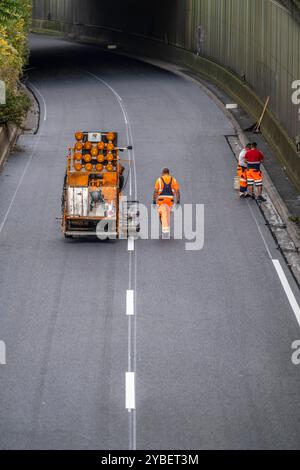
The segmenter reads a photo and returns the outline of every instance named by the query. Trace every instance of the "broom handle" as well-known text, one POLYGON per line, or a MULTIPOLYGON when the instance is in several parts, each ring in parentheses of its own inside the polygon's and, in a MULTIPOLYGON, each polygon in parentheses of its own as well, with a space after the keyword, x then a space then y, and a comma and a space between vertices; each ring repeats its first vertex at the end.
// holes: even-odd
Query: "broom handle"
POLYGON ((270 96, 269 95, 264 106, 263 111, 258 122, 256 127, 255 130, 259 130, 261 126, 262 122, 263 119, 265 114, 270 100, 270 96))

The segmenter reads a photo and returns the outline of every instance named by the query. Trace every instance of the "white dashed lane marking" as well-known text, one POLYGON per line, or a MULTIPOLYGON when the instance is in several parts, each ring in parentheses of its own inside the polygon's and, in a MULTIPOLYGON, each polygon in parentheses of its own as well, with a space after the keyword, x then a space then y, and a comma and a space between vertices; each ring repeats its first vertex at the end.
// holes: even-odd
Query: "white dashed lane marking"
POLYGON ((134 252, 135 242, 134 238, 128 238, 128 251, 132 252, 133 250, 134 252))
POLYGON ((130 411, 135 409, 135 373, 133 372, 127 372, 126 375, 126 409, 130 411))
POLYGON ((127 290, 126 305, 126 315, 131 316, 135 315, 134 314, 134 291, 132 290, 127 290))
POLYGON ((287 297, 298 322, 298 323, 300 327, 300 308, 286 276, 280 263, 279 260, 272 260, 274 266, 276 270, 287 297))

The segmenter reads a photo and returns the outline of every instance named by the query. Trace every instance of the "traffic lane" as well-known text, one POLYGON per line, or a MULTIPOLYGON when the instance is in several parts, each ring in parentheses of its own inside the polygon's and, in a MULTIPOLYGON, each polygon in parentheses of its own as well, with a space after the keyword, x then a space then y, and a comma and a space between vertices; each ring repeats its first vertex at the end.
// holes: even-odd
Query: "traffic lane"
POLYGON ((8 354, 8 366, 1 371, 4 387, 1 391, 1 406, 2 448, 126 448, 128 439, 125 406, 124 376, 127 369, 127 345, 125 317, 125 295, 119 287, 123 284, 124 272, 119 270, 119 263, 125 265, 127 260, 125 247, 118 253, 117 247, 104 244, 85 242, 79 246, 61 241, 49 240, 50 251, 43 246, 42 253, 36 253, 38 261, 31 267, 32 274, 11 254, 9 262, 13 266, 17 265, 18 274, 7 278, 5 299, 2 303, 1 333, 6 342, 8 354), (94 265, 108 267, 110 274, 105 276, 95 272, 94 265))
MULTIPOLYGON (((189 153, 189 158, 191 158, 192 154, 192 153, 193 152, 189 153)), ((146 166, 146 168, 148 171, 147 166, 147 160, 145 164, 146 166)), ((147 186, 145 185, 146 190, 147 190, 147 186)), ((174 145, 174 149, 176 146, 177 145, 174 145)), ((140 181, 143 182, 142 178, 140 181)), ((147 116, 147 113, 144 114, 147 116)), ((143 187, 143 183, 141 186, 143 187)), ((206 172, 209 173, 209 171, 206 172)), ((203 172, 203 167, 202 170, 203 172)), ((143 122, 142 120, 141 122, 143 122)), ((210 155, 209 153, 208 155, 210 155)), ((205 185, 204 187, 206 187, 205 185)), ((143 164, 144 166, 144 163, 143 164)))
POLYGON ((6 162, 0 174, 0 224, 1 224, 6 215, 8 209, 17 187, 18 183, 27 164, 30 156, 33 141, 35 140, 35 136, 27 135, 19 138, 16 146, 6 162))
MULTIPOLYGON (((175 175, 183 175, 183 191, 187 203, 196 200, 208 204, 215 199, 217 203, 211 210, 218 223, 218 230, 221 234, 223 225, 231 224, 238 232, 246 216, 251 221, 249 231, 243 232, 243 238, 237 245, 233 243, 228 246, 226 238, 226 247, 233 257, 237 249, 246 250, 246 259, 244 263, 239 263, 239 267, 247 265, 251 271, 255 260, 250 254, 257 252, 256 244, 261 242, 253 220, 242 201, 235 201, 233 190, 228 191, 228 182, 232 180, 232 175, 236 166, 223 135, 232 132, 231 126, 218 108, 200 91, 186 82, 147 65, 142 79, 140 71, 142 67, 134 63, 131 68, 129 60, 125 72, 118 75, 115 63, 110 62, 108 67, 99 67, 98 74, 110 83, 124 99, 134 132, 134 140, 137 157, 139 192, 139 199, 143 202, 149 202, 152 187, 149 182, 153 174, 153 183, 157 174, 156 164, 160 169, 162 164, 170 164, 175 175), (249 245, 250 232, 254 235, 255 246, 249 245), (185 175, 193 175, 192 181, 185 175), (239 217, 235 216, 240 210, 239 217)), ((276 293, 285 304, 288 320, 296 327, 295 320, 287 302, 283 290, 279 288, 276 293)), ((263 296, 261 298, 260 310, 265 308, 263 296)), ((274 268, 269 264, 269 260, 265 259, 269 271, 274 268)), ((224 237, 220 237, 219 244, 224 247, 224 237)), ((272 280, 279 285, 275 273, 272 280)), ((213 231, 209 230, 209 238, 214 236, 213 231)), ((230 293, 230 285, 224 290, 230 293)), ((152 271, 143 271, 143 275, 152 271)), ((98 72, 93 67, 92 72, 98 72)))
MULTIPOLYGON (((35 156, 18 194, 2 234, 1 255, 5 268, 2 272, 1 295, 4 300, 2 307, 1 330, 6 340, 12 366, 6 368, 5 389, 1 390, 3 407, 1 448, 128 448, 127 417, 124 400, 124 382, 127 354, 127 329, 125 323, 125 295, 127 284, 127 253, 124 244, 108 244, 80 242, 66 242, 61 238, 59 222, 54 219, 60 215, 60 199, 65 161, 65 152, 78 125, 92 126, 97 111, 89 112, 95 102, 91 94, 91 84, 87 82, 86 93, 83 92, 83 79, 79 78, 80 89, 58 80, 58 74, 51 80, 39 71, 41 81, 33 81, 45 97, 48 108, 48 117, 35 156), (79 122, 73 106, 78 105, 78 94, 83 99, 79 122), (60 110, 56 117, 55 106, 60 110)), ((107 126, 112 122, 120 128, 125 126, 115 115, 116 111, 112 105, 105 110, 107 126)))
MULTIPOLYGON (((159 242, 138 243, 138 266, 144 266, 138 275, 138 355, 137 390, 138 448, 189 448, 208 447, 213 448, 298 447, 299 435, 295 413, 295 398, 299 383, 297 371, 291 362, 291 344, 298 336, 298 326, 275 270, 268 256, 247 204, 237 199, 231 183, 236 163, 224 137, 230 127, 221 112, 195 87, 184 85, 178 80, 173 80, 174 90, 163 74, 162 83, 154 89, 146 82, 134 87, 136 98, 131 90, 122 92, 133 125, 137 156, 143 156, 137 160, 139 199, 149 205, 152 188, 149 175, 153 175, 153 184, 161 166, 170 165, 173 174, 181 179, 183 202, 205 203, 206 242, 203 252, 188 254, 178 242, 167 242, 160 248, 159 242), (211 335, 203 330, 198 306, 204 303, 207 307, 211 335), (203 367, 195 359, 203 356, 203 349, 211 351, 203 367), (217 390, 220 384, 229 395, 225 408, 222 396, 217 390), (218 345, 221 351, 224 367, 220 366, 215 358, 218 345), (212 375, 210 387, 201 392, 203 380, 212 375), (185 96, 184 101, 178 106, 176 96, 185 96), (193 286, 194 279, 200 280, 199 285, 193 286), (241 374, 235 374, 236 367, 241 374)), ((270 245, 275 246, 254 204, 254 212, 270 245)), ((275 257, 283 261, 276 250, 272 250, 275 257)), ((293 288, 293 280, 288 276, 293 288)))
POLYGON ((49 360, 49 368, 45 381, 39 420, 33 427, 35 431, 34 447, 38 448, 93 449, 117 448, 126 449, 128 444, 127 425, 127 416, 125 410, 124 376, 127 369, 127 332, 125 316, 125 290, 120 289, 127 271, 120 270, 120 265, 126 265, 127 259, 125 246, 119 250, 112 244, 82 243, 76 247, 71 243, 71 252, 76 249, 76 261, 72 262, 64 290, 65 294, 60 307, 62 314, 57 323, 49 360), (105 276, 101 276, 92 269, 95 265, 106 272, 105 276))
MULTIPOLYGON (((152 190, 149 186, 149 175, 153 170, 156 159, 161 161, 163 156, 165 162, 172 164, 172 169, 182 166, 179 174, 193 175, 193 179, 187 184, 183 180, 184 192, 188 202, 195 199, 195 194, 199 194, 197 201, 208 203, 212 200, 217 200, 216 206, 211 208, 211 212, 218 223, 217 233, 222 234, 218 241, 221 247, 226 240, 226 248, 233 258, 239 248, 244 255, 244 261, 240 260, 237 266, 252 270, 255 258, 250 255, 257 252, 257 243, 264 248, 255 224, 247 207, 243 205, 243 201, 236 201, 234 192, 228 190, 228 181, 232 181, 232 175, 236 164, 233 159, 223 135, 226 126, 222 120, 220 125, 215 125, 220 116, 208 114, 208 109, 199 105, 198 110, 203 110, 197 120, 190 112, 191 103, 187 102, 188 111, 177 106, 176 100, 172 100, 175 104, 173 108, 171 100, 165 101, 166 90, 163 90, 162 96, 152 89, 147 100, 146 85, 140 83, 140 88, 145 93, 144 98, 140 102, 136 78, 133 86, 137 97, 132 97, 132 91, 127 95, 123 89, 122 95, 128 107, 129 113, 135 133, 137 155, 143 156, 142 161, 138 158, 139 190, 139 197, 142 202, 148 201, 152 190), (228 240, 224 233, 223 226, 233 224, 234 231, 240 231, 240 227, 245 225, 243 220, 246 216, 250 224, 247 230, 243 230, 243 239, 236 244, 232 243, 228 244, 228 240), (251 246, 248 242, 250 235, 254 237, 255 244, 251 246), (169 140, 166 146, 160 145, 164 138, 169 140), (181 117, 185 114, 191 118, 188 122, 181 117), (181 129, 176 128, 176 121, 180 123, 181 129), (188 143, 191 151, 186 151, 188 143), (147 175, 147 183, 142 175, 147 175), (151 129, 151 137, 149 140, 149 129, 151 129), (156 100, 152 98, 156 92, 156 100), (182 109, 179 114, 176 109, 182 109), (238 211, 240 215, 236 217, 238 211)), ((285 320, 291 325, 295 333, 290 335, 283 348, 290 368, 290 345, 296 336, 297 326, 291 310, 273 267, 264 250, 265 258, 256 259, 255 263, 261 264, 264 259, 266 271, 272 274, 271 285, 275 285, 274 298, 280 297, 282 307, 278 310, 278 302, 273 302, 272 310, 286 312, 285 320)), ((247 418, 245 414, 246 406, 244 405, 236 419, 239 431, 231 433, 231 441, 228 446, 255 446, 259 445, 258 434, 255 429, 246 433, 240 433, 240 429, 247 418)), ((155 272, 155 276, 159 279, 158 286, 165 286, 166 291, 171 291, 169 279, 171 275, 161 275, 160 265, 163 260, 157 255, 158 265, 146 270, 144 260, 140 263, 143 267, 142 276, 155 272)), ((264 312, 268 303, 265 292, 261 289, 257 291, 251 283, 251 293, 249 300, 256 310, 264 312), (256 304, 251 297, 259 295, 260 302, 256 304)), ((161 447, 165 447, 162 434, 158 429, 154 428, 153 436, 158 436, 154 441, 149 434, 138 447, 143 447, 150 442, 149 447, 153 447, 153 442, 159 441, 161 447)), ((279 435, 269 440, 268 445, 275 445, 282 440, 285 446, 292 445, 291 440, 287 443, 285 439, 284 427, 282 423, 279 435)), ((297 378, 292 380, 285 393, 282 405, 289 394, 289 387, 293 395, 293 385, 297 384, 297 378)), ((289 409, 286 419, 286 431, 293 423, 293 414, 289 409)), ((151 429, 151 419, 148 415, 142 422, 143 429, 151 429)), ((154 312, 161 311, 161 306, 166 304, 162 301, 156 305, 152 299, 151 305, 154 312)), ((268 427, 271 423, 269 418, 262 433, 265 442, 268 427)), ((226 285, 225 293, 231 295, 232 290, 230 283, 226 285)), ((187 434, 186 446, 189 447, 193 437, 187 434)), ((146 331, 145 337, 149 331, 147 328, 142 328, 138 321, 138 331, 146 331)), ((219 437, 220 446, 224 445, 224 436, 220 432, 219 437)), ((144 295, 146 288, 138 289, 137 295, 144 295)), ((250 289, 246 278, 242 283, 245 289, 250 289)), ((120 80, 113 82, 113 86, 119 90, 120 80)), ((153 352, 157 350, 155 340, 151 343, 153 352)), ((163 405, 158 412, 159 417, 163 416, 163 405)), ((213 237, 215 232, 209 229, 209 237, 213 237)), ((255 355, 256 347, 255 340, 252 348, 255 355)), ((178 291, 174 291, 174 298, 178 298, 178 291)), ((145 347, 145 339, 141 338, 141 344, 145 347)), ((176 442, 176 438, 172 435, 171 443, 176 442)), ((152 380, 154 375, 150 373, 147 377, 152 380)), ((281 328, 275 330, 277 338, 281 328)), ((274 396, 272 400, 275 404, 278 396, 274 396)), ((176 96, 182 96, 177 88, 176 96)), ((172 324, 172 319, 168 318, 168 325, 172 324)), ((158 331, 158 338, 162 337, 161 331, 158 331)), ((149 369, 143 365, 143 370, 148 371, 149 369)), ((148 285, 153 283, 148 277, 148 285)), ((197 104, 197 99, 194 95, 193 100, 197 104)), ((214 446, 215 439, 209 443, 214 446)), ((170 98, 170 86, 167 92, 170 98)), ((184 292, 184 298, 190 294, 184 292)), ((138 372, 138 384, 141 378, 138 372)), ((173 308, 178 309, 178 302, 173 308)), ((142 312, 146 309, 143 303, 142 312)), ((184 261, 178 263, 181 267, 184 261)), ((178 443, 179 449, 183 443, 178 443)), ((155 256, 152 252, 150 258, 155 256)), ((195 449, 199 444, 197 440, 195 449)), ((242 271, 239 276, 244 276, 242 271)), ((178 174, 174 169, 174 175, 178 174)), ((173 429, 179 429, 174 425, 173 429)), ((178 285, 175 278, 174 283, 178 285)), ((230 410, 234 412, 234 407, 230 410)))
MULTIPOLYGON (((236 160, 226 140, 226 135, 235 131, 220 109, 196 86, 178 77, 167 83, 164 70, 160 87, 149 85, 149 74, 147 73, 147 85, 141 83, 139 89, 135 88, 138 96, 133 100, 131 89, 123 95, 128 111, 134 135, 138 169, 138 180, 139 198, 142 203, 150 205, 155 180, 159 174, 162 166, 170 166, 172 174, 181 182, 182 203, 203 204, 218 223, 222 234, 223 226, 232 225, 235 231, 240 231, 244 225, 244 219, 249 219, 254 229, 256 243, 263 243, 257 227, 259 214, 255 203, 251 202, 249 206, 239 199, 232 186, 236 167, 236 160), (140 105, 138 100, 139 92, 144 91, 145 95, 140 105), (152 97, 156 91, 155 105, 151 109, 152 97), (248 210, 252 206, 255 216, 248 210), (180 97, 178 106, 176 97, 180 97), (149 110, 145 114, 144 109, 149 110)), ((247 257, 251 255, 248 248, 249 232, 244 234, 244 242, 238 247, 233 247, 233 255, 237 248, 242 249, 247 257)), ((287 274, 295 295, 299 300, 299 292, 288 270, 287 274)), ((275 246, 267 228, 262 220, 262 231, 265 237, 269 237, 271 246, 275 246)), ((272 251, 272 258, 279 258, 284 267, 284 261, 276 249, 272 251)), ((223 245, 228 241, 223 239, 219 242, 223 245)), ((156 83, 160 76, 160 70, 156 78, 156 83)), ((209 237, 215 235, 209 231, 209 237)))
MULTIPOLYGON (((244 257, 242 251, 237 251, 233 260, 229 250, 224 250, 217 237, 207 238, 204 250, 199 253, 185 253, 183 242, 141 242, 138 246, 138 264, 143 266, 143 272, 149 275, 139 275, 137 288, 138 298, 138 365, 137 372, 138 448, 155 449, 198 448, 299 448, 299 415, 296 402, 299 385, 299 373, 291 361, 291 345, 298 337, 299 330, 287 300, 281 292, 280 282, 262 246, 257 249, 255 242, 249 249, 255 248, 256 269, 249 271, 243 267, 244 257)), ((232 239, 236 246, 242 241, 243 233, 239 236, 232 230, 229 234, 225 232, 226 240, 232 239)), ((213 228, 213 220, 205 222, 213 228)), ((251 222, 246 228, 252 231, 251 222)), ((215 226, 215 233, 220 230, 215 226)))

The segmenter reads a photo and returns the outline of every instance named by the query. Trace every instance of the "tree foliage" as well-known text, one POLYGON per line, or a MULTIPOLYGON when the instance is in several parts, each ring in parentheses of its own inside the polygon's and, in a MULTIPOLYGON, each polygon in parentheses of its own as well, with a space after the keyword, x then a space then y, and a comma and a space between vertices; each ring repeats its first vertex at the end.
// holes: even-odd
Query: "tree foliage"
POLYGON ((31 0, 0 0, 0 80, 4 81, 6 85, 7 95, 7 101, 6 105, 0 105, 0 124, 9 121, 20 123, 28 105, 28 101, 24 98, 23 93, 19 88, 19 81, 23 68, 26 64, 28 56, 27 40, 31 17, 31 0))

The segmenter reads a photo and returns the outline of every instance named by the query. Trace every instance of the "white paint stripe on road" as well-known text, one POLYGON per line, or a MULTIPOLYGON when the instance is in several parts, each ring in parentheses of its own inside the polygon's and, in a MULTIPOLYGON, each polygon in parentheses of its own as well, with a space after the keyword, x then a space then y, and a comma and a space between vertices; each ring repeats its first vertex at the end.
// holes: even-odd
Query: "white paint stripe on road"
POLYGON ((300 308, 292 290, 289 283, 284 271, 279 261, 280 260, 275 260, 273 259, 272 261, 286 294, 290 304, 293 310, 299 325, 300 327, 300 308))
POLYGON ((41 93, 37 88, 35 88, 37 87, 30 82, 29 81, 30 87, 36 92, 34 93, 38 94, 41 99, 43 103, 44 111, 44 115, 43 120, 46 121, 47 119, 47 107, 46 102, 44 97, 41 93))
POLYGON ((269 257, 273 264, 276 270, 283 287, 296 318, 300 327, 300 309, 296 299, 281 265, 279 260, 273 259, 271 252, 269 248, 266 240, 263 234, 256 217, 250 203, 248 200, 248 205, 253 218, 256 224, 266 249, 269 257))
MULTIPOLYGON (((137 178, 136 163, 134 145, 133 133, 130 119, 125 106, 121 97, 111 85, 97 75, 96 75, 86 70, 84 71, 107 87, 116 97, 123 114, 126 127, 127 146, 132 145, 133 149, 129 151, 130 161, 133 165, 130 164, 129 175, 129 193, 131 197, 133 193, 133 182, 134 184, 134 196, 137 201, 137 178), (133 179, 132 176, 132 166, 133 168, 133 179)), ((136 422, 135 399, 135 374, 127 372, 126 377, 126 407, 131 414, 130 415, 129 427, 130 431, 130 450, 136 450, 136 422)), ((133 353, 134 363, 136 366, 136 315, 135 313, 133 322, 131 321, 132 315, 128 316, 128 370, 131 370, 131 357, 132 351, 131 347, 132 333, 132 322, 134 326, 134 349, 133 353)), ((134 275, 135 285, 135 293, 137 292, 136 285, 136 269, 137 271, 136 259, 135 240, 132 238, 128 238, 128 251, 135 252, 135 271, 134 275)), ((129 290, 131 286, 131 282, 132 256, 129 256, 129 290)))
POLYGON ((134 238, 130 237, 128 239, 128 251, 132 252, 133 251, 134 251, 135 246, 134 242, 135 242, 134 238))
POLYGON ((126 409, 129 410, 134 410, 135 408, 135 373, 133 372, 127 372, 126 375, 126 409))
MULTIPOLYGON (((123 103, 123 99, 112 86, 99 76, 87 70, 82 70, 104 85, 114 94, 118 101, 122 111, 126 125, 127 145, 130 145, 130 138, 132 142, 133 148, 130 152, 129 150, 129 155, 132 156, 135 187, 135 199, 137 199, 137 179, 135 159, 135 153, 133 141, 133 135, 132 128, 128 114, 126 108, 123 103)), ((130 196, 132 196, 132 186, 131 165, 130 168, 130 196)))
POLYGON ((132 290, 127 290, 126 305, 126 315, 131 316, 135 315, 134 314, 134 291, 132 290))
POLYGON ((230 104, 226 104, 226 109, 237 109, 238 107, 238 105, 234 103, 230 104))

